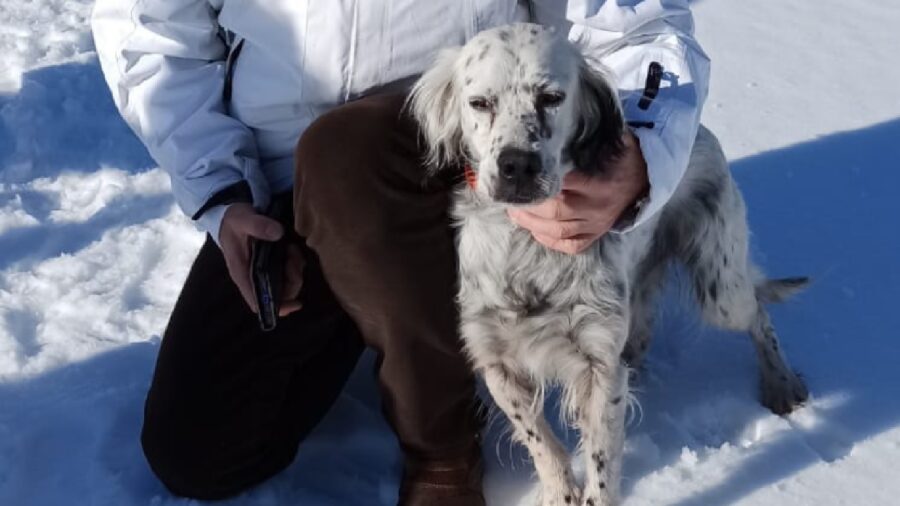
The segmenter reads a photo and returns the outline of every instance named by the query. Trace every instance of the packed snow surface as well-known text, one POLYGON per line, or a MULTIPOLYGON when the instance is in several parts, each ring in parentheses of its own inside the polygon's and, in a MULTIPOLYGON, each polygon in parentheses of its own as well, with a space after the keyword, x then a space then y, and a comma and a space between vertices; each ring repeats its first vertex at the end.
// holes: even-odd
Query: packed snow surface
MULTIPOLYGON (((703 120, 720 136, 749 207, 755 259, 774 276, 809 275, 816 281, 803 296, 772 310, 788 356, 807 379, 815 399, 789 418, 774 417, 756 402, 755 359, 747 337, 703 329, 676 289, 670 290, 662 309, 653 351, 637 387, 641 409, 629 424, 624 487, 627 506, 806 505, 886 506, 900 504, 900 290, 900 100, 896 85, 900 80, 900 3, 823 0, 737 2, 707 0, 694 3, 699 38, 713 61, 713 81, 703 120)), ((0 505, 185 505, 192 502, 169 495, 150 473, 138 446, 142 405, 165 322, 202 237, 173 204, 167 179, 115 112, 99 72, 88 24, 90 0, 0 0, 0 505)), ((401 462, 397 445, 381 417, 368 356, 343 395, 285 473, 230 502, 237 505, 394 505, 401 462)), ((524 450, 510 444, 501 420, 492 425, 484 449, 488 461, 487 494, 491 505, 530 504, 536 489, 524 450)))

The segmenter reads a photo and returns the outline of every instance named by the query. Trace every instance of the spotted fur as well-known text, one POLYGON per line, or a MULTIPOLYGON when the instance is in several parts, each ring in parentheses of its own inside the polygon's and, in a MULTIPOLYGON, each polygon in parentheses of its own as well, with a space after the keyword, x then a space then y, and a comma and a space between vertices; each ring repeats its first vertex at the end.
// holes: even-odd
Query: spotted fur
POLYGON ((525 150, 539 155, 541 167, 529 197, 535 202, 559 193, 561 178, 570 170, 592 170, 621 149, 622 113, 610 77, 585 62, 577 48, 551 30, 535 25, 521 24, 483 32, 461 48, 446 51, 416 85, 409 104, 427 140, 432 167, 458 167, 466 161, 477 171, 477 186, 459 189, 453 212, 459 228, 461 334, 474 369, 481 374, 498 407, 509 417, 516 438, 528 447, 542 486, 542 505, 618 505, 629 368, 639 364, 649 344, 653 299, 672 260, 688 267, 705 320, 716 327, 750 332, 759 357, 764 404, 777 413, 787 413, 807 399, 806 387, 787 364, 762 302, 779 300, 799 288, 803 280, 766 281, 748 259, 748 233, 743 200, 731 178, 720 145, 707 129, 700 127, 686 175, 663 210, 627 234, 608 234, 582 254, 568 255, 545 248, 506 217, 509 206, 498 189, 498 158, 505 149, 525 150), (564 416, 580 429, 586 476, 582 488, 574 482, 566 453, 542 416, 544 386, 559 384, 564 392, 564 416))

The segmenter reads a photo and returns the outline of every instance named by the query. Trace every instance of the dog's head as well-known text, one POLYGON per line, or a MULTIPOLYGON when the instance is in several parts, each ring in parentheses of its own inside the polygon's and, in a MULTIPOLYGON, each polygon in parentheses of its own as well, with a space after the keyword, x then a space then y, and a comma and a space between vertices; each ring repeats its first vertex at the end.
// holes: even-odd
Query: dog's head
POLYGON ((467 162, 477 174, 476 190, 495 202, 505 204, 530 204, 542 201, 559 193, 563 176, 570 170, 601 171, 604 161, 621 153, 624 121, 615 89, 597 68, 588 64, 578 48, 552 29, 532 24, 516 24, 482 32, 461 48, 445 50, 415 85, 410 100, 411 108, 428 145, 429 163, 436 168, 443 166, 457 167, 467 162))

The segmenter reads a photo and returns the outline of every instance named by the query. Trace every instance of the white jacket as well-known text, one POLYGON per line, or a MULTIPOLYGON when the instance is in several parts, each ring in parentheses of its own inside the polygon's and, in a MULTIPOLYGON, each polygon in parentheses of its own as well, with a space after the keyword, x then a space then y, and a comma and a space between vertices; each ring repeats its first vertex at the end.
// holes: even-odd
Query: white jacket
MULTIPOLYGON (((244 179, 249 185, 256 208, 266 208, 271 193, 288 190, 292 183, 292 150, 300 134, 319 114, 376 88, 416 76, 426 68, 439 48, 461 44, 485 28, 529 19, 565 30, 616 73, 627 120, 654 125, 634 128, 648 166, 651 185, 650 201, 637 220, 641 222, 666 203, 685 171, 708 86, 708 59, 692 38, 693 22, 686 0, 96 0, 92 23, 95 42, 104 74, 119 111, 171 178, 175 199, 185 213, 193 217, 215 193, 244 179), (235 62, 231 111, 225 112, 222 93, 230 40, 245 39, 241 55, 235 62), (664 66, 663 88, 647 110, 637 107, 646 83, 649 64, 655 61, 664 66)), ((216 239, 225 206, 216 206, 197 217, 200 226, 216 239)))

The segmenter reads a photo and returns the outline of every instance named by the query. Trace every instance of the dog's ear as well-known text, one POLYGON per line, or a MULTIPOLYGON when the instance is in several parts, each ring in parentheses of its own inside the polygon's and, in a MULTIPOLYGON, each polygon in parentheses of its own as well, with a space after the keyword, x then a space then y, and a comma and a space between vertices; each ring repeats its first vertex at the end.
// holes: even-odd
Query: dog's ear
POLYGON ((579 58, 579 102, 576 107, 577 125, 573 136, 568 146, 568 153, 576 169, 588 173, 595 173, 602 170, 606 162, 621 155, 624 150, 623 136, 625 127, 623 114, 617 92, 606 77, 583 58, 579 58))
POLYGON ((458 93, 454 84, 455 65, 461 48, 452 48, 441 51, 432 67, 423 74, 413 87, 407 104, 418 124, 427 146, 427 161, 430 168, 435 171, 444 166, 451 165, 459 161, 462 156, 462 133, 458 93))

